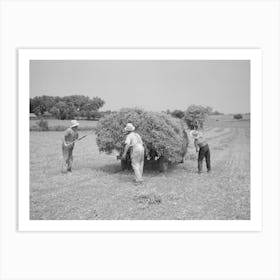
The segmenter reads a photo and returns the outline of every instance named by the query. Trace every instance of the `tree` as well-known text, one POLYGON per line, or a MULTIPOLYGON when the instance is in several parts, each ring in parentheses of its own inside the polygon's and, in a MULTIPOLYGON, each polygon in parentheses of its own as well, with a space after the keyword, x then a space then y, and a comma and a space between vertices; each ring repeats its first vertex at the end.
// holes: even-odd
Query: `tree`
POLYGON ((50 110, 56 103, 57 98, 56 97, 43 95, 41 98, 41 102, 44 106, 46 110, 47 111, 49 112, 50 110))
POLYGON ((55 97, 43 95, 44 96, 37 96, 33 98, 30 98, 30 113, 34 113, 37 115, 43 115, 45 112, 49 112, 59 119, 72 119, 80 116, 83 117, 87 117, 88 119, 95 118, 99 109, 105 104, 104 100, 98 97, 89 98, 89 97, 82 95, 73 95, 62 97, 55 97))
POLYGON ((185 115, 185 113, 183 111, 179 110, 174 110, 171 114, 172 116, 177 118, 182 119, 185 115))
POLYGON ((37 115, 37 116, 42 115, 46 112, 46 109, 44 105, 42 104, 41 104, 37 106, 33 109, 33 113, 37 115))
POLYGON ((48 113, 55 104, 56 104, 57 100, 57 98, 55 97, 43 95, 44 96, 37 96, 33 98, 30 98, 30 113, 34 113, 37 115, 42 115, 46 112, 48 111, 48 113))
POLYGON ((58 119, 65 120, 63 119, 67 119, 67 109, 68 111, 67 104, 65 102, 61 101, 60 101, 53 107, 56 111, 58 115, 57 114, 58 119))
POLYGON ((217 110, 214 111, 210 114, 213 115, 225 115, 217 110))
POLYGON ((34 107, 34 102, 32 98, 30 98, 30 113, 34 113, 35 105, 34 107))
POLYGON ((208 109, 200 105, 190 105, 186 111, 185 116, 184 118, 187 124, 190 129, 199 129, 203 128, 204 123, 208 115, 208 109))
POLYGON ((50 112, 55 118, 60 119, 60 111, 58 107, 55 106, 51 108, 50 111, 50 112))
POLYGON ((43 97, 35 97, 32 99, 30 99, 30 113, 34 113, 38 116, 39 115, 41 115, 47 110, 42 98, 43 97))
POLYGON ((213 114, 213 108, 209 106, 205 106, 207 107, 205 108, 208 114, 209 115, 213 114))
POLYGON ((243 118, 242 114, 237 114, 233 115, 233 118, 238 120, 243 118))
POLYGON ((82 114, 86 116, 89 119, 95 118, 98 111, 105 103, 101 98, 97 97, 93 97, 92 99, 89 99, 84 102, 79 109, 79 112, 83 112, 82 114))
POLYGON ((87 114, 85 110, 79 110, 79 117, 84 118, 88 115, 87 114))

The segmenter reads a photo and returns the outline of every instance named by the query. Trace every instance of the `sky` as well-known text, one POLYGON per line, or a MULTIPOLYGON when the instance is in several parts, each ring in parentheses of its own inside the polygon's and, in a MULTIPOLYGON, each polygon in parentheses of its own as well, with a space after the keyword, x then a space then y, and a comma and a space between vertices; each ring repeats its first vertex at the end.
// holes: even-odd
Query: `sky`
POLYGON ((186 110, 188 106, 193 104, 209 106, 223 113, 250 113, 250 61, 246 60, 173 60, 149 61, 141 60, 135 61, 105 60, 33 60, 30 63, 30 97, 46 95, 55 96, 63 96, 80 94, 92 97, 97 96, 103 99, 106 103, 100 110, 117 110, 121 108, 138 107, 148 110, 158 111, 179 109, 186 110))

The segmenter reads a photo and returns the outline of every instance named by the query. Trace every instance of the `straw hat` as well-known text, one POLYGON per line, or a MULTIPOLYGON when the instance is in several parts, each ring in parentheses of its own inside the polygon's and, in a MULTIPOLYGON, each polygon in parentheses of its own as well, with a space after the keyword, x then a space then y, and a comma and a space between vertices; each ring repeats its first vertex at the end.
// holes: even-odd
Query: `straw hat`
POLYGON ((71 126, 70 127, 72 128, 78 126, 79 126, 79 122, 76 120, 71 120, 71 126))
POLYGON ((126 127, 124 129, 125 132, 131 132, 135 130, 135 128, 132 123, 127 123, 126 127))

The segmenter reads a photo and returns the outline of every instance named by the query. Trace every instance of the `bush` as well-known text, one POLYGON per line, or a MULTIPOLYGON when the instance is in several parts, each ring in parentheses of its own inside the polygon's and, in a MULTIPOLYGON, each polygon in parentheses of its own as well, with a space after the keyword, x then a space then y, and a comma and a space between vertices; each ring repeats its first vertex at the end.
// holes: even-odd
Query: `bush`
POLYGON ((243 118, 244 117, 240 114, 235 114, 234 116, 233 114, 233 118, 238 120, 243 118))
POLYGON ((48 121, 44 119, 40 119, 37 123, 39 127, 42 131, 46 131, 49 130, 48 121))
POLYGON ((185 115, 185 113, 183 111, 179 110, 174 110, 171 114, 172 116, 177 118, 182 119, 185 115))
POLYGON ((139 109, 123 109, 118 112, 111 113, 110 115, 106 116, 100 120, 96 128, 97 139, 96 139, 99 150, 107 153, 111 153, 115 150, 121 152, 124 145, 125 136, 123 132, 125 125, 130 122, 135 126, 136 130, 140 135, 144 143, 145 147, 146 155, 152 159, 163 157, 170 162, 180 162, 187 152, 188 140, 188 136, 185 130, 187 129, 186 125, 181 121, 165 113, 149 112, 139 109))
POLYGON ((100 118, 104 116, 104 114, 98 111, 92 111, 90 115, 90 118, 94 120, 99 120, 100 118))

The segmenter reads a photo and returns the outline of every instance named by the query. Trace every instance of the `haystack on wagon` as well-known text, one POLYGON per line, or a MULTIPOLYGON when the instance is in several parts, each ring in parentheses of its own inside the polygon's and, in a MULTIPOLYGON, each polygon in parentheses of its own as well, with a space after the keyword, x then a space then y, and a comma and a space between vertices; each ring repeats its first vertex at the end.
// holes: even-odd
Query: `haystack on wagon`
MULTIPOLYGON (((132 123, 136 128, 136 130, 140 135, 144 143, 145 149, 145 160, 156 161, 160 171, 165 171, 168 167, 169 164, 182 163, 186 154, 189 141, 187 133, 187 127, 185 123, 179 119, 173 117, 163 112, 151 112, 140 109, 123 109, 118 112, 113 113, 101 119, 98 124, 96 130, 97 137, 96 139, 99 150, 110 154, 114 151, 116 151, 121 155, 123 151, 125 138, 124 129, 127 123, 132 123)), ((126 160, 121 161, 122 168, 124 169, 129 167, 130 156, 128 152, 126 160)))

